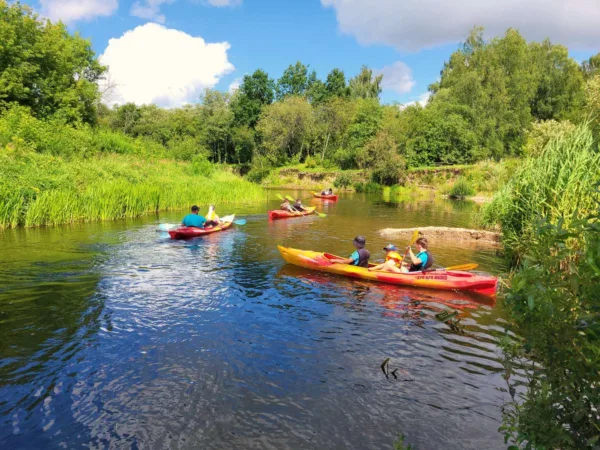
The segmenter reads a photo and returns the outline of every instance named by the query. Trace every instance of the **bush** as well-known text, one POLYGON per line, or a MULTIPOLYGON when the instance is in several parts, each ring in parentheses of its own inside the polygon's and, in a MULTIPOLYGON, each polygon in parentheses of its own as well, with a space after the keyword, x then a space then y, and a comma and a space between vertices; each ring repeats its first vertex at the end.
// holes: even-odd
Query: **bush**
POLYGON ((354 186, 356 192, 361 193, 379 193, 383 191, 383 187, 379 184, 374 182, 369 182, 365 183, 356 183, 354 186))
POLYGON ((317 161, 314 157, 310 156, 307 156, 305 160, 305 167, 311 169, 309 168, 313 168, 317 167, 317 161))
POLYGON ((180 138, 172 140, 168 143, 168 147, 171 157, 177 160, 184 161, 191 161, 197 155, 201 155, 205 160, 209 152, 200 145, 196 139, 189 137, 180 138))
POLYGON ((534 449, 596 449, 599 441, 600 419, 597 412, 600 405, 600 273, 600 228, 598 210, 595 215, 571 221, 560 219, 553 225, 554 218, 538 219, 528 240, 528 248, 522 259, 522 269, 513 277, 505 302, 519 339, 504 338, 503 345, 505 352, 505 376, 513 400, 503 408, 503 425, 500 430, 521 448, 534 449), (527 372, 527 389, 524 393, 521 375, 511 383, 514 370, 521 369, 525 360, 537 362, 537 367, 527 372))
POLYGON ((520 254, 528 247, 528 241, 533 238, 532 224, 538 216, 545 216, 550 223, 557 223, 560 217, 567 221, 587 216, 594 210, 598 196, 596 184, 600 178, 600 155, 591 133, 587 126, 581 125, 573 132, 551 140, 538 157, 529 157, 522 162, 521 167, 508 184, 495 195, 493 201, 482 208, 480 219, 484 226, 500 225, 502 229, 504 246, 508 256, 517 262, 520 254))
POLYGON ((531 156, 539 156, 550 140, 572 132, 577 128, 570 121, 560 121, 548 120, 534 123, 532 127, 528 132, 526 136, 525 154, 531 156))
POLYGON ((333 183, 334 187, 338 188, 339 189, 346 189, 353 184, 354 180, 354 178, 351 174, 344 172, 340 172, 336 177, 333 183))
POLYGON ((453 198, 463 198, 474 195, 476 192, 475 190, 469 183, 466 179, 461 177, 456 181, 452 187, 449 192, 449 196, 453 198))
POLYGON ((255 167, 250 170, 246 176, 248 180, 254 183, 260 183, 271 174, 271 169, 269 168, 263 168, 255 167))

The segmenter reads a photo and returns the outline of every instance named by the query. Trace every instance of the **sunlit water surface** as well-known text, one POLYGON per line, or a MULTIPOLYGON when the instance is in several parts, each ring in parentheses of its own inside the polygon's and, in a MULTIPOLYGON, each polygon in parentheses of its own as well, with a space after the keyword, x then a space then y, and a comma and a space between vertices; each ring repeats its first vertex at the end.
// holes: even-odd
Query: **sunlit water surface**
MULTIPOLYGON (((316 203, 328 218, 309 217, 268 222, 265 211, 276 206, 276 200, 261 205, 221 208, 223 213, 235 212, 249 221, 245 226, 191 241, 172 241, 156 230, 157 223, 179 221, 181 212, 132 221, 0 232, 0 448, 69 448, 294 449, 389 448, 400 433, 418 449, 505 449, 500 433, 500 407, 507 399, 496 340, 504 331, 501 306, 462 294, 379 285, 287 266, 280 257, 275 244, 347 255, 352 251, 352 237, 363 233, 374 257, 379 258, 386 243, 377 232, 381 228, 437 225, 470 226, 477 208, 473 204, 427 200, 393 203, 372 195, 347 194, 337 203, 316 203), (446 306, 460 310, 464 334, 456 333, 434 316, 446 306), (386 377, 379 365, 390 357, 389 372, 399 369, 386 377)), ((493 250, 466 248, 450 243, 433 249, 437 262, 446 265, 477 261, 484 272, 501 273, 503 266, 493 250)))

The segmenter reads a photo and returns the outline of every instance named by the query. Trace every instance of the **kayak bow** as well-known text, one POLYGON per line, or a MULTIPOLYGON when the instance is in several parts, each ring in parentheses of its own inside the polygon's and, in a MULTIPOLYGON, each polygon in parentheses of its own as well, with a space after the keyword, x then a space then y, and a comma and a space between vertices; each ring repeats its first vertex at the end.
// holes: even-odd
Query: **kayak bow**
POLYGON ((334 259, 340 259, 340 257, 326 253, 302 250, 278 246, 279 251, 286 262, 300 267, 357 278, 386 283, 443 290, 457 290, 477 293, 482 295, 495 296, 497 285, 497 278, 492 276, 475 274, 462 271, 447 271, 415 272, 398 274, 394 273, 377 271, 370 272, 365 268, 344 264, 335 264, 330 261, 334 259))

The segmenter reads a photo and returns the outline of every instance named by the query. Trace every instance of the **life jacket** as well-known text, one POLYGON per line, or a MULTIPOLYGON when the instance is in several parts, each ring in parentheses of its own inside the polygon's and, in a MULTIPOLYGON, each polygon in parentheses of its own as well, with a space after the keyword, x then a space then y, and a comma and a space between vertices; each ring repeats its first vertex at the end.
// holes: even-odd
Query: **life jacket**
POLYGON ((358 262, 357 260, 356 266, 365 268, 369 268, 368 267, 370 256, 370 252, 367 250, 363 248, 357 250, 359 257, 358 262))
POLYGON ((210 221, 218 221, 219 219, 219 218, 216 214, 214 208, 213 210, 208 212, 206 216, 206 219, 210 221))
POLYGON ((426 250, 427 251, 423 252, 427 254, 427 261, 423 268, 423 264, 411 264, 409 268, 409 272, 424 271, 428 269, 433 265, 434 261, 433 262, 433 257, 430 252, 426 250))
POLYGON ((401 255, 395 251, 391 251, 386 254, 385 262, 386 261, 393 260, 396 266, 400 268, 403 259, 401 255))

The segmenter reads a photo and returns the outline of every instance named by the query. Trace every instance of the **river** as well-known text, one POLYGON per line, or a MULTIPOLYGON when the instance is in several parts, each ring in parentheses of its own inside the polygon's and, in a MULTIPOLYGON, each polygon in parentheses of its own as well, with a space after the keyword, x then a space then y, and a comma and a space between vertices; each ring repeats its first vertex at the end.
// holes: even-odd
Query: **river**
MULTIPOLYGON (((0 447, 4 449, 100 448, 263 449, 389 449, 400 433, 418 450, 443 449, 506 449, 499 432, 501 406, 507 399, 496 339, 503 334, 504 323, 501 305, 462 294, 381 285, 285 266, 275 244, 349 255, 354 235, 364 234, 374 259, 382 258, 385 241, 376 231, 387 227, 438 226, 471 226, 477 206, 468 203, 436 200, 393 202, 378 195, 344 194, 338 203, 310 202, 329 215, 325 219, 314 216, 269 222, 265 210, 278 206, 276 200, 261 205, 218 208, 222 215, 234 211, 249 222, 244 226, 191 241, 172 241, 156 230, 157 223, 179 221, 183 213, 166 213, 133 221, 0 231, 0 447), (455 332, 434 317, 444 307, 460 308, 464 333, 455 332), (395 376, 383 374, 380 365, 387 357, 395 376)), ((451 243, 431 249, 440 265, 479 262, 481 270, 496 274, 505 270, 493 250, 467 248, 451 243)))

